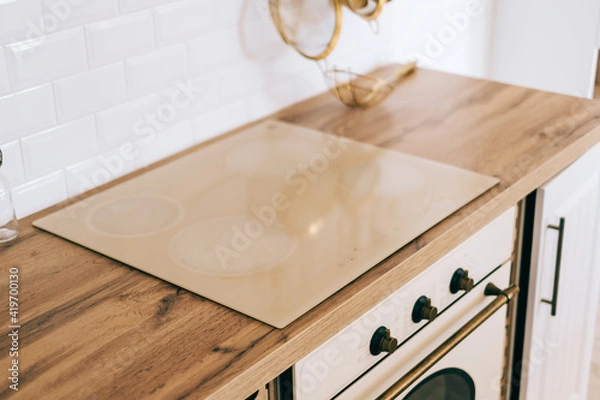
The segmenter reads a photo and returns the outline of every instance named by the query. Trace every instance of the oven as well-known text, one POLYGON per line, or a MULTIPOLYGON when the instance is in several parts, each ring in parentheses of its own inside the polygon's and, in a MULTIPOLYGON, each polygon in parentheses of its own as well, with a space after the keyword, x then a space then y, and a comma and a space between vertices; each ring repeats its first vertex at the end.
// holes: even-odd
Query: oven
POLYGON ((510 265, 506 265, 482 282, 467 296, 437 318, 430 327, 416 334, 404 343, 393 353, 336 396, 337 399, 392 399, 397 398, 408 400, 500 400, 503 379, 506 330, 507 302, 514 297, 517 287, 508 287, 510 265), (507 286, 509 290, 499 290, 497 285, 507 286))
POLYGON ((497 400, 502 398, 508 340, 508 305, 517 294, 518 287, 510 283, 516 221, 516 211, 511 209, 357 320, 299 362, 293 367, 294 395, 295 400, 350 399, 459 400, 497 400))

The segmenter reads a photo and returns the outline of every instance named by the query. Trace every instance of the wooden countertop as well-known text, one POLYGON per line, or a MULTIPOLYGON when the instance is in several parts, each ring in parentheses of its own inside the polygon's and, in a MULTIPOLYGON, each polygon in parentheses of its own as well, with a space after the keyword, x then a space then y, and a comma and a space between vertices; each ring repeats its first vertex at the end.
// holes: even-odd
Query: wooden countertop
POLYGON ((275 118, 413 154, 498 177, 501 183, 409 244, 282 331, 276 329, 30 226, 32 220, 56 209, 47 210, 21 221, 22 233, 14 244, 0 249, 1 328, 0 365, 6 376, 0 391, 0 397, 39 398, 191 398, 242 399, 313 350, 317 346, 421 272, 439 258, 538 187, 600 141, 600 103, 425 70, 421 70, 406 80, 385 103, 371 110, 349 110, 327 93, 283 110, 275 118), (6 379, 10 365, 7 292, 10 268, 19 268, 19 374, 19 393, 10 390, 6 379))

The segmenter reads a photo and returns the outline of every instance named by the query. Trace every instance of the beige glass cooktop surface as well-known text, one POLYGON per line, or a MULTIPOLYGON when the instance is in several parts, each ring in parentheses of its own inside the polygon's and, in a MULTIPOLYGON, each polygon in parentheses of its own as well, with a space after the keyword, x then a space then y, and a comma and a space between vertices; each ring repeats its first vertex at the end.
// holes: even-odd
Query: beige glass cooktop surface
POLYGON ((496 179, 446 165, 280 122, 267 121, 116 186, 34 222, 35 226, 60 236, 279 328, 287 325, 440 221, 497 183, 496 179))

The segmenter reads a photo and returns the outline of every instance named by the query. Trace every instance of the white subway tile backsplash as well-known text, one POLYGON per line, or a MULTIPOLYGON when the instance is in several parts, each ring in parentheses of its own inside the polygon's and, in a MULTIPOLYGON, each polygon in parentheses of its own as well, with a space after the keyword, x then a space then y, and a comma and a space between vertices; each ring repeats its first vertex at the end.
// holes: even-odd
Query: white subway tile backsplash
POLYGON ((133 171, 135 168, 135 146, 132 142, 123 144, 117 148, 87 160, 81 162, 66 168, 66 177, 67 189, 69 197, 73 197, 81 194, 89 190, 102 185, 133 171))
POLYGON ((121 12, 125 13, 142 10, 144 9, 148 9, 157 5, 167 3, 175 0, 119 0, 121 12))
POLYGON ((244 0, 221 0, 216 2, 215 3, 215 17, 217 24, 221 26, 226 25, 233 25, 242 23, 249 20, 255 19, 260 17, 264 22, 270 22, 271 20, 269 5, 270 0, 254 0, 250 1, 244 0))
POLYGON ((0 49, 0 95, 2 95, 8 92, 9 92, 9 85, 8 74, 5 59, 4 50, 1 46, 0 49))
POLYGON ((126 100, 126 85, 123 65, 119 63, 92 70, 54 82, 57 112, 61 123, 109 107, 126 100))
POLYGON ((220 92, 222 100, 227 101, 232 101, 240 96, 244 96, 256 91, 266 88, 268 83, 268 77, 266 71, 258 63, 251 61, 248 61, 226 68, 220 70, 218 74, 219 78, 220 92))
POLYGON ((56 171, 93 155, 97 152, 97 143, 94 116, 89 116, 25 138, 21 140, 26 175, 28 179, 34 179, 56 171))
MULTIPOLYGON (((274 28, 269 11, 269 0, 0 0, 0 146, 6 150, 4 171, 13 186, 19 216, 23 216, 102 184, 119 176, 227 131, 326 89, 319 69, 285 45, 274 28), (127 148, 135 153, 133 161, 127 148)), ((346 19, 341 48, 331 60, 364 68, 373 64, 373 55, 389 53, 390 41, 384 32, 371 42, 364 38, 372 36, 368 25, 358 17, 346 19)))
POLYGON ((186 121, 178 124, 159 132, 150 135, 136 142, 136 148, 138 152, 136 167, 142 167, 146 166, 185 149, 191 147, 194 143, 191 121, 186 121))
POLYGON ((49 175, 29 182, 14 188, 11 192, 17 218, 22 218, 56 204, 67 199, 67 194, 65 176, 64 171, 59 171, 49 175))
POLYGON ((174 87, 169 88, 161 93, 161 105, 156 111, 157 119, 169 126, 185 120, 193 118, 219 105, 219 91, 217 75, 214 73, 205 76, 190 78, 180 82, 174 87))
POLYGON ((50 33, 59 30, 114 16, 119 12, 118 0, 79 0, 75 1, 69 0, 42 0, 42 8, 44 16, 44 25, 46 32, 50 33))
POLYGON ((86 31, 88 41, 90 66, 95 66, 123 59, 152 50, 154 46, 154 35, 152 14, 149 10, 141 13, 130 14, 123 16, 88 25, 86 31))
POLYGON ((152 1, 150 0, 119 0, 119 7, 121 8, 121 12, 127 13, 128 12, 137 11, 149 8, 153 6, 152 1))
POLYGON ((238 40, 245 53, 245 59, 258 59, 275 58, 290 48, 284 44, 277 30, 272 22, 266 22, 262 20, 251 20, 237 26, 238 34, 238 40))
POLYGON ((119 0, 120 8, 123 13, 131 12, 149 8, 153 6, 152 0, 119 0))
POLYGON ((0 171, 7 179, 11 187, 15 187, 24 183, 25 183, 25 177, 20 144, 18 141, 14 141, 0 146, 3 154, 3 162, 0 171))
POLYGON ((274 109, 284 108, 295 103, 321 92, 325 91, 325 85, 306 79, 298 78, 293 79, 274 87, 253 94, 247 97, 247 105, 251 120, 263 118, 272 113, 274 109))
POLYGON ((149 0, 119 0, 119 4, 120 6, 121 12, 125 13, 130 12, 137 11, 148 8, 152 6, 152 2, 149 0))
POLYGON ((6 96, 0 98, 0 143, 5 143, 24 136, 50 127, 56 124, 56 115, 52 89, 51 85, 44 85, 6 96))
POLYGON ((249 122, 249 114, 246 102, 242 99, 229 104, 225 105, 194 118, 193 123, 193 128, 194 142, 199 143, 203 142, 249 122))
POLYGON ((304 58, 295 51, 290 48, 284 49, 275 56, 262 60, 263 64, 263 68, 267 71, 272 72, 279 77, 284 76, 292 77, 297 77, 307 72, 314 72, 318 74, 314 76, 319 80, 322 80, 321 68, 316 67, 313 61, 304 58))
POLYGON ((254 60, 254 63, 259 64, 260 69, 266 77, 267 82, 267 86, 278 86, 304 75, 310 74, 315 81, 320 82, 324 80, 323 76, 319 68, 316 68, 314 64, 308 60, 303 58, 290 49, 286 49, 275 57, 254 60))
POLYGON ((245 58, 245 54, 243 46, 240 40, 238 26, 210 33, 188 41, 188 49, 190 68, 196 71, 204 71, 213 66, 223 65, 227 63, 237 63, 242 62, 245 58))
MULTIPOLYGON (((272 24, 268 24, 261 20, 246 21, 243 25, 237 25, 200 36, 188 42, 188 47, 190 67, 193 71, 204 71, 214 66, 231 65, 246 61, 270 58, 276 62, 283 56, 288 57, 289 48, 284 45, 272 24)), ((301 63, 303 59, 294 52, 295 60, 301 63)), ((314 69, 314 63, 305 60, 304 64, 310 64, 314 69)))
POLYGON ((4 44, 31 39, 43 35, 43 30, 42 9, 41 0, 2 0, 0 3, 0 44, 4 44))
POLYGON ((152 94, 97 113, 97 129, 99 142, 101 149, 108 149, 113 148, 123 143, 132 142, 138 139, 141 135, 138 128, 144 124, 148 114, 156 113, 160 103, 158 94, 152 94))
POLYGON ((20 89, 85 70, 87 66, 85 40, 83 28, 77 28, 30 40, 12 44, 6 47, 7 63, 9 75, 13 89, 20 89))
POLYGON ((156 33, 158 44, 162 46, 186 39, 205 32, 212 28, 214 23, 214 6, 216 2, 212 0, 181 0, 167 5, 155 8, 156 28, 156 33))
POLYGON ((187 64, 186 47, 183 43, 130 59, 126 61, 126 71, 130 94, 133 96, 137 96, 171 87, 175 87, 177 83, 185 78, 187 73, 187 64))

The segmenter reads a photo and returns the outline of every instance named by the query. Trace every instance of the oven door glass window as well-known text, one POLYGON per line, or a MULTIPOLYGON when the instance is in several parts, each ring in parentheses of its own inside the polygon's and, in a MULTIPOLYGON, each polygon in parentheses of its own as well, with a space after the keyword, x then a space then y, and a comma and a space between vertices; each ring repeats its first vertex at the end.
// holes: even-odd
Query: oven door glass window
POLYGON ((436 372, 417 385, 408 395, 404 397, 404 400, 475 400, 475 385, 473 380, 465 371, 454 368, 450 368, 436 372))

